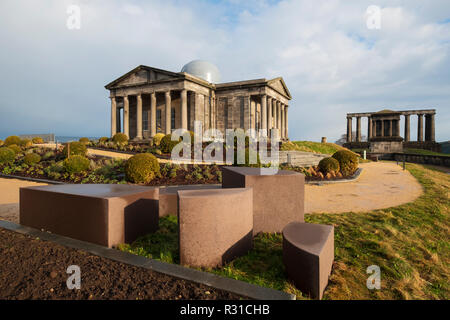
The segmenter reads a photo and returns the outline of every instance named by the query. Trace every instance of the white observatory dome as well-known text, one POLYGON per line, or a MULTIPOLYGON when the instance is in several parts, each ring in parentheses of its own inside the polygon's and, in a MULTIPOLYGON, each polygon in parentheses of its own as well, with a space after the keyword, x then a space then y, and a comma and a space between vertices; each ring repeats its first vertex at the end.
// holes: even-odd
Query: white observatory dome
POLYGON ((220 72, 218 68, 213 64, 207 61, 199 60, 194 60, 185 65, 180 72, 184 72, 205 80, 211 83, 220 83, 220 72))

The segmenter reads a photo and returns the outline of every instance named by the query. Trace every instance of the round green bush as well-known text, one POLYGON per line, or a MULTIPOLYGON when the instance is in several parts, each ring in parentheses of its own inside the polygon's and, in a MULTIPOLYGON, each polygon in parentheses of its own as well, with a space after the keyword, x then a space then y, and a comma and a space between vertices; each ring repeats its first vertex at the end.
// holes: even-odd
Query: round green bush
POLYGON ((0 140, 0 146, 3 146, 4 145, 4 141, 2 140, 0 140))
POLYGON ((339 162, 335 158, 329 157, 321 160, 318 165, 321 172, 325 174, 330 173, 333 171, 336 173, 339 172, 340 168, 340 166, 339 162))
POLYGON ((127 181, 135 183, 148 183, 154 179, 160 172, 160 167, 158 161, 156 157, 148 153, 142 153, 134 156, 128 159, 125 165, 125 172, 127 181))
POLYGON ((166 154, 171 153, 173 148, 182 140, 181 138, 177 140, 173 141, 172 142, 172 138, 171 134, 166 134, 161 140, 160 145, 159 145, 162 152, 166 154))
POLYGON ((8 146, 15 144, 13 145, 19 145, 21 141, 21 139, 17 136, 10 136, 5 139, 4 143, 7 147, 8 146))
POLYGON ((22 149, 17 145, 16 144, 12 144, 12 145, 7 146, 15 152, 15 154, 19 154, 22 153, 22 149))
POLYGON ((28 139, 24 139, 20 141, 19 146, 27 148, 31 146, 32 146, 32 141, 28 139))
POLYGON ((44 140, 40 137, 35 137, 32 139, 32 143, 35 144, 43 144, 44 142, 44 140))
POLYGON ((90 165, 90 161, 86 157, 79 155, 74 155, 69 158, 65 159, 63 164, 65 171, 72 174, 73 173, 80 173, 84 171, 89 170, 88 169, 90 165))
POLYGON ((11 148, 7 147, 1 147, 0 150, 0 163, 2 164, 6 164, 14 162, 16 153, 11 148))
POLYGON ((113 136, 112 141, 118 144, 126 144, 128 141, 128 136, 122 133, 117 133, 113 136))
POLYGON ((108 137, 101 137, 100 139, 99 137, 99 142, 105 143, 103 142, 108 142, 109 138, 108 140, 108 137))
POLYGON ((89 138, 85 137, 83 137, 79 139, 79 143, 80 142, 84 144, 89 144, 90 141, 89 138))
POLYGON ((332 157, 338 161, 340 166, 340 171, 342 175, 347 176, 351 175, 357 170, 358 166, 358 157, 353 152, 346 150, 341 150, 334 153, 332 157))
POLYGON ((87 152, 87 148, 85 144, 81 142, 70 142, 70 143, 65 145, 63 151, 64 156, 67 157, 68 155, 67 151, 68 147, 69 144, 70 146, 70 156, 75 155, 86 156, 87 152))
POLYGON ((153 145, 158 146, 159 146, 162 139, 165 135, 162 133, 158 133, 153 137, 152 142, 153 140, 153 145))
POLYGON ((38 163, 42 160, 41 159, 40 155, 39 155, 35 153, 29 153, 25 155, 24 160, 23 160, 25 164, 29 165, 33 165, 38 163))

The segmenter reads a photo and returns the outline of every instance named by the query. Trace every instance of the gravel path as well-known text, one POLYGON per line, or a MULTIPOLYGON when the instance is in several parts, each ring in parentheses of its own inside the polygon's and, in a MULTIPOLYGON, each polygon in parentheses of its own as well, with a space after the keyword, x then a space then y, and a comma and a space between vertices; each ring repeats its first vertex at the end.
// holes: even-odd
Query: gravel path
POLYGON ((306 213, 326 213, 361 212, 392 207, 413 201, 423 193, 422 187, 414 177, 407 171, 403 171, 401 167, 392 162, 372 162, 359 165, 363 170, 359 178, 354 182, 332 184, 328 184, 321 186, 307 185, 305 192, 305 209, 306 213))

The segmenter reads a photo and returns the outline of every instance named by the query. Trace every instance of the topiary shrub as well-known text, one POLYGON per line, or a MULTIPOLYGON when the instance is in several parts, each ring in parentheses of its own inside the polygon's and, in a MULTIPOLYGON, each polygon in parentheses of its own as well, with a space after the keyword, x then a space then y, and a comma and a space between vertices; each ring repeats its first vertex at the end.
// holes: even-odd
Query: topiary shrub
POLYGON ((156 157, 148 153, 141 153, 143 154, 138 154, 128 159, 125 165, 125 172, 127 181, 135 183, 148 183, 153 180, 156 176, 160 174, 160 167, 158 161, 156 157))
POLYGON ((40 137, 35 137, 32 139, 32 143, 35 144, 43 144, 44 142, 44 140, 40 137))
POLYGON ((166 134, 161 140, 160 145, 159 145, 162 152, 167 154, 172 152, 172 149, 182 140, 181 138, 175 141, 172 141, 172 139, 171 134, 166 134))
POLYGON ((64 146, 63 153, 66 158, 68 155, 68 147, 70 144, 70 156, 75 155, 86 156, 87 152, 87 148, 85 144, 80 142, 70 142, 64 146))
POLYGON ((153 137, 152 142, 153 140, 153 145, 158 146, 159 146, 162 139, 165 135, 162 133, 158 133, 153 137))
POLYGON ((32 145, 32 141, 28 139, 24 139, 20 141, 19 146, 26 148, 31 147, 32 145))
POLYGON ((347 176, 351 175, 357 170, 358 166, 358 157, 353 152, 346 150, 341 150, 334 153, 332 157, 338 161, 340 166, 340 171, 342 175, 347 176))
POLYGON ((89 169, 90 163, 89 159, 83 156, 79 155, 74 155, 64 160, 63 164, 65 171, 72 174, 73 173, 80 173, 89 169))
POLYGON ((7 146, 16 153, 14 154, 18 154, 22 153, 22 149, 17 145, 16 144, 12 144, 12 145, 7 146))
POLYGON ((30 166, 38 163, 42 160, 41 159, 40 155, 39 155, 35 153, 30 153, 26 154, 23 160, 25 164, 30 165, 30 166))
POLYGON ((127 144, 129 139, 128 136, 122 133, 117 133, 113 136, 112 141, 118 144, 127 144))
POLYGON ((101 137, 100 139, 99 137, 99 142, 103 143, 108 142, 109 138, 108 140, 108 137, 101 137))
POLYGON ((335 158, 329 157, 321 160, 318 165, 321 172, 325 174, 327 174, 333 172, 337 173, 340 169, 340 165, 338 161, 335 158))
POLYGON ((80 142, 86 145, 90 143, 90 142, 89 138, 85 137, 83 137, 79 139, 79 143, 80 142))
POLYGON ((14 162, 16 153, 11 148, 7 147, 1 147, 0 150, 0 163, 3 164, 13 163, 14 162))
POLYGON ((21 141, 21 139, 17 136, 10 136, 5 139, 4 143, 6 146, 15 145, 19 145, 21 141))

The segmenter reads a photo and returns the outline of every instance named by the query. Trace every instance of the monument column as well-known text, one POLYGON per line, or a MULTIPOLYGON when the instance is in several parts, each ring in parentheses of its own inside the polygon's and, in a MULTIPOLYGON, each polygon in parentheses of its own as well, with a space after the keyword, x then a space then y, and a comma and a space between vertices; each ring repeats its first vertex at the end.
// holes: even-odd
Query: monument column
POLYGON ((389 136, 392 137, 393 135, 393 120, 389 120, 389 136))
POLYGON ((359 116, 357 116, 357 127, 356 138, 356 142, 361 142, 361 117, 359 116))
POLYGON ((368 130, 367 141, 371 141, 370 140, 372 137, 372 119, 369 115, 368 120, 368 130))
POLYGON ((285 109, 285 105, 281 103, 281 134, 281 138, 284 139, 285 139, 285 109))
POLYGON ((136 137, 137 139, 141 139, 143 138, 142 123, 142 96, 143 95, 139 94, 137 96, 137 133, 136 137))
POLYGON ((267 97, 267 127, 268 135, 270 135, 270 132, 273 127, 273 107, 272 103, 273 99, 271 97, 267 97))
POLYGON ((111 137, 113 137, 117 132, 117 106, 116 99, 115 97, 111 97, 111 137))
POLYGON ((128 136, 126 137, 129 137, 129 99, 127 95, 125 95, 123 99, 124 99, 124 109, 123 113, 124 121, 124 134, 128 136))
POLYGON ((406 115, 405 116, 405 127, 404 140, 405 142, 409 142, 410 140, 410 115, 408 114, 406 115))
POLYGON ((165 134, 170 134, 171 132, 171 99, 170 90, 165 92, 165 134))
POLYGON ((152 93, 151 94, 151 108, 150 112, 151 114, 150 131, 150 136, 153 137, 156 135, 156 93, 154 92, 152 93))
POLYGON ((381 122, 381 137, 384 137, 385 136, 384 125, 384 120, 380 120, 381 122))
POLYGON ((418 134, 417 141, 419 142, 423 142, 423 114, 418 114, 418 134))
POLYGON ((285 105, 285 133, 285 138, 286 140, 290 139, 288 137, 288 105, 285 105))
POLYGON ((256 125, 256 102, 250 97, 250 105, 251 127, 252 129, 257 130, 256 125))
POLYGON ((273 97, 272 102, 272 128, 277 129, 278 120, 277 107, 277 102, 273 97))
POLYGON ((396 136, 400 136, 400 118, 399 120, 395 120, 396 128, 396 136))
POLYGON ((263 136, 267 136, 267 110, 268 106, 267 105, 267 101, 268 99, 266 94, 263 94, 261 98, 261 124, 262 134, 263 136))
POLYGON ((281 102, 279 101, 277 101, 277 121, 278 119, 277 128, 278 128, 280 132, 280 136, 282 137, 281 130, 282 132, 282 125, 281 108, 281 102))
POLYGON ((347 116, 347 141, 348 143, 352 142, 352 117, 347 116))
POLYGON ((430 141, 435 142, 435 114, 431 114, 430 117, 430 141))
MULTIPOLYGON (((187 107, 187 90, 185 89, 184 88, 181 92, 181 128, 187 130, 188 126, 187 107)), ((213 118, 212 116, 213 112, 211 111, 211 115, 210 114, 211 119, 213 118)), ((211 105, 211 110, 214 108, 211 105)), ((212 100, 211 103, 212 104, 212 100)))

